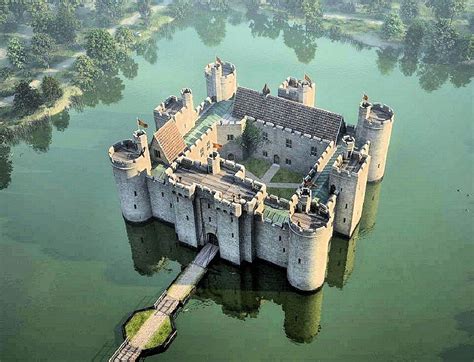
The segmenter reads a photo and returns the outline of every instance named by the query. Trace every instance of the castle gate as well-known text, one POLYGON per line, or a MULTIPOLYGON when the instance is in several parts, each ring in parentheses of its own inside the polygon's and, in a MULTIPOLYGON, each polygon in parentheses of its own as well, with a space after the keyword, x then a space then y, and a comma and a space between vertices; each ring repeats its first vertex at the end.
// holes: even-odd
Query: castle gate
POLYGON ((273 163, 275 164, 279 164, 280 162, 280 157, 278 155, 274 155, 273 159, 273 163))
POLYGON ((207 242, 214 245, 219 246, 218 241, 218 240, 217 236, 213 233, 208 233, 207 236, 207 242))

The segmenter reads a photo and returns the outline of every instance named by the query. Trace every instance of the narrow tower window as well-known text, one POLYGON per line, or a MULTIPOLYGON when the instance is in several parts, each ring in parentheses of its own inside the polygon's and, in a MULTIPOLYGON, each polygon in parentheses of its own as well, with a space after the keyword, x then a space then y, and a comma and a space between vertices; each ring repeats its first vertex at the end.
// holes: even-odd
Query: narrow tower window
POLYGON ((135 203, 134 205, 134 209, 137 209, 137 205, 135 203))
POLYGON ((301 258, 298 258, 298 264, 301 264, 301 258))
POLYGON ((134 191, 134 195, 136 198, 137 194, 137 191, 134 191))
POLYGON ((317 148, 314 146, 312 146, 311 149, 311 156, 316 156, 317 154, 317 148))
POLYGON ((286 139, 286 147, 288 148, 292 148, 292 140, 290 139, 286 139))

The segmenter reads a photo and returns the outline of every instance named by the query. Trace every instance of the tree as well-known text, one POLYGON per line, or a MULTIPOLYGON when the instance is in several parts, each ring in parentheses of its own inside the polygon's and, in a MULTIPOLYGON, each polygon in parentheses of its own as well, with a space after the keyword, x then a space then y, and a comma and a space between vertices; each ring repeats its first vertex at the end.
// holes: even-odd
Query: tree
POLYGON ((262 132, 252 121, 248 121, 245 126, 244 131, 241 136, 236 139, 236 142, 240 144, 243 150, 244 158, 250 157, 254 153, 257 148, 265 142, 262 132))
POLYGON ((381 36, 386 39, 396 38, 400 37, 403 33, 404 27, 402 22, 400 18, 397 14, 393 13, 392 13, 385 17, 385 19, 381 30, 382 31, 381 36))
POLYGON ((10 62, 15 68, 20 69, 24 68, 27 60, 26 49, 25 45, 22 41, 17 38, 13 38, 8 42, 7 52, 7 56, 10 62))
POLYGON ((97 67, 93 60, 89 57, 85 55, 80 55, 82 56, 77 57, 73 66, 74 75, 73 78, 73 83, 84 91, 87 91, 95 88, 95 82, 103 76, 103 73, 101 69, 97 67))
POLYGON ((125 1, 123 0, 95 0, 95 6, 96 12, 99 16, 99 20, 102 24, 107 25, 111 24, 114 21, 122 17, 124 9, 125 1))
POLYGON ((41 33, 37 34, 34 34, 31 41, 31 54, 34 60, 41 66, 45 67, 49 67, 52 58, 52 54, 57 48, 56 44, 53 38, 47 34, 41 33))
POLYGON ((52 11, 48 11, 42 12, 33 17, 32 26, 35 33, 45 33, 51 36, 59 43, 73 43, 76 38, 76 33, 79 28, 79 22, 72 11, 65 7, 60 7, 55 15, 52 11))
POLYGON ((30 114, 37 110, 42 103, 42 98, 40 92, 36 89, 34 89, 30 86, 28 81, 22 80, 24 81, 20 81, 15 90, 15 93, 13 101, 13 108, 16 113, 20 115, 25 115, 30 114))
POLYGON ((418 1, 416 0, 402 0, 400 7, 399 14, 404 23, 407 24, 411 23, 419 14, 419 10, 418 1))
POLYGON ((192 8, 192 1, 190 0, 175 0, 168 6, 171 16, 176 19, 183 19, 187 17, 189 15, 192 8))
POLYGON ((143 22, 148 23, 151 15, 151 0, 138 0, 137 3, 138 13, 139 11, 141 18, 145 21, 143 22))
POLYGON ((74 43, 76 39, 76 33, 80 26, 79 22, 76 17, 73 11, 66 7, 60 7, 55 17, 54 22, 54 26, 55 30, 53 35, 59 43, 74 43))
POLYGON ((110 34, 105 29, 93 29, 86 34, 86 54, 95 61, 98 66, 104 71, 116 71, 118 64, 118 50, 116 42, 110 34))
POLYGON ((43 96, 44 101, 50 104, 52 104, 57 100, 63 95, 63 91, 58 80, 53 77, 49 76, 45 76, 41 84, 41 88, 43 96))
POLYGON ((121 26, 116 30, 114 38, 115 38, 116 43, 126 50, 130 50, 134 48, 136 43, 136 39, 133 33, 129 28, 121 26))
POLYGON ((451 21, 465 10, 466 6, 466 0, 427 0, 426 5, 431 8, 434 14, 437 19, 447 19, 451 21))
POLYGON ((319 0, 303 0, 302 7, 305 18, 306 24, 307 29, 319 30, 322 26, 323 14, 321 6, 319 0))

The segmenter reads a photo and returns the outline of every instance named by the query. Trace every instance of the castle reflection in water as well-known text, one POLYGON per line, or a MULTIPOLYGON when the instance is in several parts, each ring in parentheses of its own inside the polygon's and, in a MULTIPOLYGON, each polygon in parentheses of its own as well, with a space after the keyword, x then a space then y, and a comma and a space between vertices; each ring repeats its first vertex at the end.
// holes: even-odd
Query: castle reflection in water
MULTIPOLYGON (((222 306, 222 313, 235 318, 244 319, 257 316, 262 302, 266 300, 281 305, 284 312, 284 330, 287 337, 293 341, 300 343, 310 343, 321 330, 320 323, 324 291, 325 287, 314 293, 303 293, 295 291, 288 283, 284 269, 262 262, 244 265, 238 268, 218 260, 211 265, 208 273, 199 285, 193 298, 204 300, 209 299, 222 306)), ((153 221, 143 225, 125 223, 131 249, 135 270, 142 275, 152 275, 165 267, 168 260, 177 262, 184 267, 194 259, 197 252, 178 243, 173 228, 158 221, 153 221)), ((358 229, 350 239, 334 236, 331 243, 326 281, 328 286, 342 289, 347 282, 353 270, 357 238, 371 231, 374 227, 380 194, 381 183, 367 185, 364 211, 358 229)))

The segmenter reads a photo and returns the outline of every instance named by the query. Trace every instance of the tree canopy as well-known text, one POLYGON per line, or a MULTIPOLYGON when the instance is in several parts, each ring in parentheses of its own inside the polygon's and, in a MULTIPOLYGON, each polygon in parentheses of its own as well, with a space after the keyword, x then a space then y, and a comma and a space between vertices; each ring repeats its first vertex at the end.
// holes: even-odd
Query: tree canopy
POLYGON ((390 13, 392 14, 387 15, 382 26, 381 32, 381 36, 386 39, 390 39, 399 37, 403 34, 404 28, 403 24, 399 16, 395 13, 390 13))
POLYGON ((9 42, 7 48, 7 55, 8 59, 13 66, 18 69, 22 69, 25 67, 27 60, 26 47, 23 41, 17 38, 12 38, 9 42))
POLYGON ((63 95, 63 91, 58 80, 56 78, 49 76, 45 76, 42 81, 41 86, 44 101, 50 104, 54 103, 57 100, 63 95))

